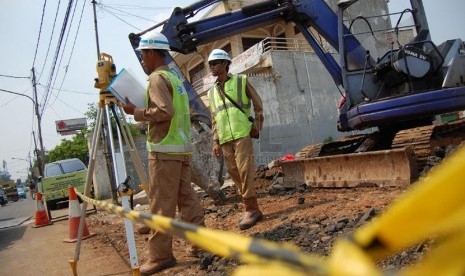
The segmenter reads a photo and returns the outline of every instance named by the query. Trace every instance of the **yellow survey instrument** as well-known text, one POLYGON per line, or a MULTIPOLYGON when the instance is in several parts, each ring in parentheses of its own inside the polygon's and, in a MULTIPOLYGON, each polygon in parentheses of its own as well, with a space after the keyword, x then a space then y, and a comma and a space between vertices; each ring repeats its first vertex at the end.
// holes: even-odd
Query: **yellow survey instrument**
POLYGON ((112 78, 116 75, 116 67, 114 63, 111 55, 105 53, 101 53, 99 59, 97 63, 96 68, 98 74, 98 78, 95 79, 95 83, 94 86, 95 88, 99 88, 101 92, 107 91, 107 87, 111 82, 112 78))

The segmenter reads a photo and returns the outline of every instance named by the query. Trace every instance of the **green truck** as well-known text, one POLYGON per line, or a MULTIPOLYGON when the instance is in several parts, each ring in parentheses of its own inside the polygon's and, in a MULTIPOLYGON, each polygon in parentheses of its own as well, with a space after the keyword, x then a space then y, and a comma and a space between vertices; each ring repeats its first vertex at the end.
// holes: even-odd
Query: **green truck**
POLYGON ((74 186, 78 191, 82 193, 84 192, 87 176, 87 168, 83 162, 76 158, 72 158, 53 162, 46 164, 44 168, 44 175, 40 180, 38 187, 38 191, 42 194, 48 211, 57 209, 57 203, 63 202, 67 202, 69 198, 69 186, 74 186))

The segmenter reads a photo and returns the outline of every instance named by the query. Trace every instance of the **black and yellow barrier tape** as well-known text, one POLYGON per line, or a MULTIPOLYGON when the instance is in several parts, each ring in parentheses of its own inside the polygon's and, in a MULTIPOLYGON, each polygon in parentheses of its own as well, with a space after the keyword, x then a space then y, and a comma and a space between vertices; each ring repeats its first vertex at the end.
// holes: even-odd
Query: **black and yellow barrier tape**
POLYGON ((447 158, 439 165, 433 168, 432 172, 415 183, 412 188, 401 196, 378 217, 374 221, 359 229, 354 234, 354 241, 375 259, 382 258, 407 247, 413 244, 417 244, 433 236, 445 236, 459 232, 464 232, 465 226, 465 147, 461 147, 453 154, 447 158))
POLYGON ((229 232, 211 229, 178 221, 170 218, 128 210, 116 205, 91 199, 77 192, 81 199, 127 219, 144 224, 153 229, 183 238, 200 247, 216 255, 233 259, 248 264, 237 269, 232 275, 293 275, 345 275, 371 276, 384 275, 376 265, 376 261, 433 237, 437 239, 438 246, 429 250, 428 255, 414 266, 404 268, 395 275, 465 275, 465 264, 463 257, 465 250, 465 160, 465 147, 462 147, 425 177, 416 183, 382 214, 361 228, 356 230, 351 237, 337 240, 330 255, 326 258, 301 252, 296 246, 286 243, 280 244, 264 240, 256 239, 229 232))
POLYGON ((158 215, 153 215, 125 209, 117 205, 89 198, 76 191, 77 195, 83 200, 121 217, 129 219, 134 222, 138 222, 156 230, 183 238, 198 246, 210 252, 219 256, 231 258, 244 263, 265 265, 278 264, 283 267, 288 267, 295 273, 299 272, 303 275, 327 275, 327 271, 325 271, 322 258, 315 255, 305 254, 300 251, 296 246, 289 244, 278 244, 264 240, 256 239, 225 231, 214 230, 165 217, 158 215))

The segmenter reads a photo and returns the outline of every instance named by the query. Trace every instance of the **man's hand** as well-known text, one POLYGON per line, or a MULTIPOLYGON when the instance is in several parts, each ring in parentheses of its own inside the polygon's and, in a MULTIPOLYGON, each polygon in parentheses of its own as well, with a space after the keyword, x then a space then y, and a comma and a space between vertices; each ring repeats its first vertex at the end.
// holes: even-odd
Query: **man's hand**
POLYGON ((213 148, 212 152, 215 157, 219 160, 221 160, 222 156, 222 152, 220 147, 219 145, 215 143, 213 147, 213 148))
POLYGON ((123 109, 126 114, 134 115, 134 111, 136 107, 128 98, 127 96, 125 99, 127 104, 126 105, 122 105, 123 109))
POLYGON ((250 132, 250 137, 256 139, 260 138, 259 137, 259 131, 254 127, 253 126, 250 132))

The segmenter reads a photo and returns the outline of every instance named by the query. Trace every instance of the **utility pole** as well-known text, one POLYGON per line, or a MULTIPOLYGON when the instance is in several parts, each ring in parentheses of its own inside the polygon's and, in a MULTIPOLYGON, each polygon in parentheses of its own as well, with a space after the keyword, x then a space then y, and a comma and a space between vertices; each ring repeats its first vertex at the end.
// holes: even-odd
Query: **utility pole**
POLYGON ((94 0, 91 2, 93 5, 93 9, 94 21, 94 25, 96 41, 97 57, 98 61, 100 58, 100 48, 99 44, 98 29, 97 21, 96 10, 96 1, 94 0))
MULTIPOLYGON (((37 96, 36 80, 35 75, 35 71, 34 67, 31 69, 32 73, 32 82, 34 94, 34 98, 35 112, 36 113, 38 129, 40 152, 38 152, 37 147, 36 145, 36 152, 38 164, 38 167, 40 176, 43 176, 44 163, 45 159, 45 154, 43 144, 41 125, 41 115, 39 111, 39 106, 37 96)), ((35 134, 34 136, 34 142, 35 140, 35 134)))

